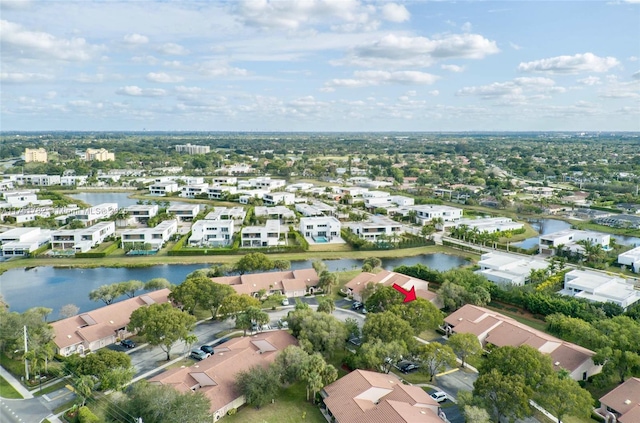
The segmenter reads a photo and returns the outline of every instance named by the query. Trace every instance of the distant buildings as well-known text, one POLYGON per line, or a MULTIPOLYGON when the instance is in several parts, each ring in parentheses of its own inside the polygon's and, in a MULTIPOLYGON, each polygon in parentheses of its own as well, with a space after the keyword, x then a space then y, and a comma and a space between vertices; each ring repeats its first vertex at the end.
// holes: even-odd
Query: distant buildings
POLYGON ((636 289, 632 283, 629 283, 624 279, 591 270, 580 270, 576 269, 565 274, 564 289, 558 292, 561 294, 582 298, 595 302, 610 302, 618 305, 625 309, 636 302, 640 300, 640 290, 636 289))
POLYGON ((261 291, 264 291, 264 295, 280 294, 289 297, 301 297, 307 294, 312 294, 316 292, 319 278, 314 268, 275 272, 271 272, 248 274, 236 276, 228 276, 212 278, 214 282, 231 286, 239 294, 246 294, 251 296, 258 297, 261 291))
POLYGON ((637 273, 640 273, 640 246, 628 251, 623 253, 618 256, 618 262, 620 265, 624 265, 628 267, 637 273))
POLYGON ((532 270, 542 270, 548 268, 548 263, 544 260, 532 257, 498 252, 491 252, 482 254, 481 259, 478 263, 481 269, 475 272, 482 275, 490 281, 499 285, 512 285, 521 286, 529 281, 532 270))
POLYGON ((193 145, 189 143, 185 145, 175 145, 175 151, 181 153, 185 153, 190 155, 199 154, 206 154, 210 152, 210 147, 201 145, 193 145))
POLYGON ((560 247, 565 250, 582 254, 585 248, 579 242, 584 241, 593 244, 601 245, 605 250, 609 248, 610 236, 611 235, 599 232, 568 229, 544 235, 540 235, 539 240, 539 254, 555 254, 556 249, 560 247))
POLYGON ((179 191, 179 187, 176 181, 163 181, 161 182, 155 182, 149 187, 150 195, 161 196, 166 196, 171 194, 171 193, 179 191))
POLYGON ((620 228, 631 228, 640 229, 640 216, 636 214, 633 215, 629 214, 620 214, 616 215, 611 215, 604 217, 595 218, 595 222, 602 225, 620 228))
MULTIPOLYGON (((476 229, 481 233, 492 233, 510 231, 519 230, 524 228, 524 224, 519 222, 514 222, 511 218, 503 217, 492 217, 490 218, 466 219, 461 219, 454 223, 453 224, 456 228, 464 225, 470 230, 476 229)), ((446 224, 443 226, 452 226, 446 224)))
POLYGON ((103 148, 98 149, 88 148, 85 153, 84 158, 87 161, 115 161, 115 154, 111 153, 107 150, 103 148))
POLYGON ((426 281, 402 274, 385 270, 383 270, 375 274, 368 272, 362 272, 346 284, 343 291, 348 296, 357 301, 363 301, 362 292, 368 283, 379 284, 386 286, 392 286, 396 284, 407 290, 415 289, 417 297, 425 299, 435 304, 439 307, 442 307, 437 300, 436 294, 428 290, 428 282, 426 281))
POLYGON ((98 245, 104 241, 108 237, 115 234, 115 222, 105 221, 86 228, 76 229, 67 229, 54 231, 51 236, 51 250, 71 250, 75 252, 85 252, 98 245))
POLYGON ((26 148, 24 153, 24 157, 25 163, 36 162, 40 162, 47 163, 48 159, 47 151, 43 148, 33 149, 26 148))

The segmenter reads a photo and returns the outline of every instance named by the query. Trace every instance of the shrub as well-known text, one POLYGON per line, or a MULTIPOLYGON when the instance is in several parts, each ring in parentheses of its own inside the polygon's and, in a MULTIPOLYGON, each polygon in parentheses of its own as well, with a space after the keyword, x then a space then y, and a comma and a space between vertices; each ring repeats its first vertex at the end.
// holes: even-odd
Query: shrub
POLYGON ((100 420, 88 407, 84 406, 79 408, 78 413, 78 419, 79 423, 100 423, 100 420))
POLYGON ((227 415, 231 416, 232 415, 236 414, 237 410, 238 409, 235 408, 228 410, 227 415))

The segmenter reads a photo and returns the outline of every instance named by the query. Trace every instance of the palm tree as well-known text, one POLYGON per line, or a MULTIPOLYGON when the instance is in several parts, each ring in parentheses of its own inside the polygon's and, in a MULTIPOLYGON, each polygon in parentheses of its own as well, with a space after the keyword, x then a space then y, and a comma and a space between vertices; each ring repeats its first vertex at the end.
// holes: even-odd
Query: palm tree
POLYGON ((337 275, 326 270, 321 273, 319 280, 318 285, 326 294, 331 294, 332 288, 337 285, 338 281, 337 275))

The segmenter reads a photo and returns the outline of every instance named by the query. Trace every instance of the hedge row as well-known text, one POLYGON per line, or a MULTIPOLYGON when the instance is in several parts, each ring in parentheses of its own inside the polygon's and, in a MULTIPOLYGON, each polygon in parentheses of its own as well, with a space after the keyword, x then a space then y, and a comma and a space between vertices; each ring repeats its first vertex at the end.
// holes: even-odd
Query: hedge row
POLYGON ((220 248, 184 248, 184 245, 190 234, 188 234, 181 238, 172 248, 167 254, 170 256, 185 256, 208 255, 232 255, 237 254, 242 255, 253 252, 272 253, 284 253, 303 252, 308 250, 309 244, 299 232, 295 231, 288 233, 288 238, 295 240, 296 245, 258 248, 240 248, 240 236, 234 236, 232 247, 220 248))
POLYGON ((81 253, 76 253, 75 256, 77 258, 103 258, 117 250, 120 244, 116 241, 111 245, 100 252, 90 252, 92 251, 81 253))

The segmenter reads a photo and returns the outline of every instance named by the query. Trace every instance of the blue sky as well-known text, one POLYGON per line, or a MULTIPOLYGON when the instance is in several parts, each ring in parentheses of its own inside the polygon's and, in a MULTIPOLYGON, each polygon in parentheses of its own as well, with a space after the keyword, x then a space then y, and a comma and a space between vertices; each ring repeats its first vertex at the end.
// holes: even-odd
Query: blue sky
POLYGON ((640 1, 500 1, 447 2, 443 1, 390 2, 359 0, 145 1, 0 1, 1 20, 0 123, 3 130, 143 130, 282 131, 448 131, 497 130, 640 131, 640 1))

